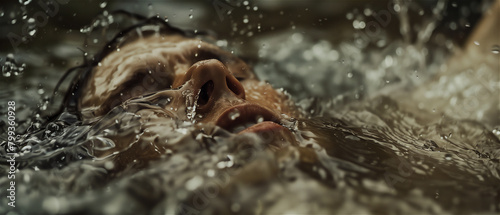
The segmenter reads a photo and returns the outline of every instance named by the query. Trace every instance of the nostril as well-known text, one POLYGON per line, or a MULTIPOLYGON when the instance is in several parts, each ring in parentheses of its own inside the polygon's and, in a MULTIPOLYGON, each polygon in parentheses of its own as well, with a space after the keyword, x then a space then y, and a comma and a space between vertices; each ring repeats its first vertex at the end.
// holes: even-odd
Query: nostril
POLYGON ((211 80, 207 82, 201 87, 199 94, 199 97, 197 103, 199 105, 203 105, 207 104, 214 89, 214 84, 212 80, 211 80))
POLYGON ((226 77, 226 82, 228 87, 234 94, 238 96, 242 96, 243 94, 242 90, 239 86, 238 88, 239 83, 234 83, 236 82, 235 81, 237 82, 237 80, 232 81, 234 80, 232 80, 228 77, 226 77))

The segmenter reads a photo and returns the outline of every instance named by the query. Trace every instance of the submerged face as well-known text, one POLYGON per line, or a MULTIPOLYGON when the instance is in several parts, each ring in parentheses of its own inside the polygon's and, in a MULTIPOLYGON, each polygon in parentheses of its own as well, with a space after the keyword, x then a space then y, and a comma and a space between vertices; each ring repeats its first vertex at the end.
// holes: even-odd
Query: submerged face
POLYGON ((140 38, 126 44, 108 55, 94 68, 82 91, 82 96, 79 100, 79 107, 84 121, 88 123, 94 122, 117 106, 128 107, 133 107, 142 112, 154 113, 161 118, 167 118, 188 121, 198 124, 218 126, 233 133, 260 132, 276 132, 284 136, 290 136, 290 131, 281 125, 283 118, 297 117, 298 113, 293 104, 284 94, 277 91, 268 84, 258 80, 247 64, 240 59, 213 45, 194 38, 187 38, 180 35, 153 35, 144 38, 140 38))

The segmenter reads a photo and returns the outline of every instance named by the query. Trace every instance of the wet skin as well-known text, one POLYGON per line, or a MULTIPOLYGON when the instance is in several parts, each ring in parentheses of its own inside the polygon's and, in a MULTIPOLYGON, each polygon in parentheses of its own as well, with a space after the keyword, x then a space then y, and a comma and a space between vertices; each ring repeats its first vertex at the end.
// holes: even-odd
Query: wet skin
MULTIPOLYGON (((93 124, 117 106, 126 107, 138 106, 136 114, 150 121, 161 122, 170 119, 188 121, 205 128, 222 128, 236 134, 249 133, 266 133, 275 137, 269 145, 276 149, 284 144, 293 142, 293 136, 290 130, 282 126, 283 119, 296 118, 300 115, 293 103, 286 95, 272 88, 269 84, 259 81, 248 65, 240 59, 225 51, 213 45, 194 38, 186 38, 180 35, 155 35, 137 39, 124 45, 117 50, 109 54, 93 69, 90 77, 83 89, 83 94, 79 101, 79 108, 84 122, 93 124)), ((148 156, 148 153, 141 149, 142 156, 148 156)), ((108 155, 112 152, 103 152, 100 157, 108 155)), ((118 140, 124 144, 130 144, 125 140, 118 140)), ((141 156, 130 154, 126 157, 141 156)))

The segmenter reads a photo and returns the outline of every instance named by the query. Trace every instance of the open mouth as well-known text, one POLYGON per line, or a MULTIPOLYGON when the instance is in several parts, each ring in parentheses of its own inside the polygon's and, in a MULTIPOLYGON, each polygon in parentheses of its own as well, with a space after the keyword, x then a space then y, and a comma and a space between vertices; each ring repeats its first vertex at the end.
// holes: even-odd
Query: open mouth
POLYGON ((279 118, 273 113, 267 109, 255 104, 245 104, 243 105, 239 105, 228 109, 221 114, 216 122, 216 125, 229 131, 238 134, 248 132, 253 132, 255 133, 276 130, 285 129, 285 128, 279 124, 279 118))

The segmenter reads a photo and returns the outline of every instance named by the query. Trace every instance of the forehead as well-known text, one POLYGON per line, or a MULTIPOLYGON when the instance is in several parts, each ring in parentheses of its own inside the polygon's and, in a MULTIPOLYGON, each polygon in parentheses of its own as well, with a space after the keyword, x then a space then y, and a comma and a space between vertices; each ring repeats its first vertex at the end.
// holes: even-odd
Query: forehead
POLYGON ((233 73, 252 73, 247 65, 237 57, 209 43, 204 42, 200 39, 188 38, 176 34, 174 35, 161 35, 151 36, 134 40, 123 45, 107 56, 93 69, 92 76, 95 80, 97 84, 106 83, 110 77, 117 78, 125 76, 129 73, 142 69, 159 71, 167 69, 169 73, 172 72, 176 75, 181 75, 185 72, 187 68, 196 62, 207 59, 217 59, 226 65, 233 73), (240 69, 236 70, 232 67, 238 65, 240 69), (98 79, 103 77, 103 81, 98 79))

